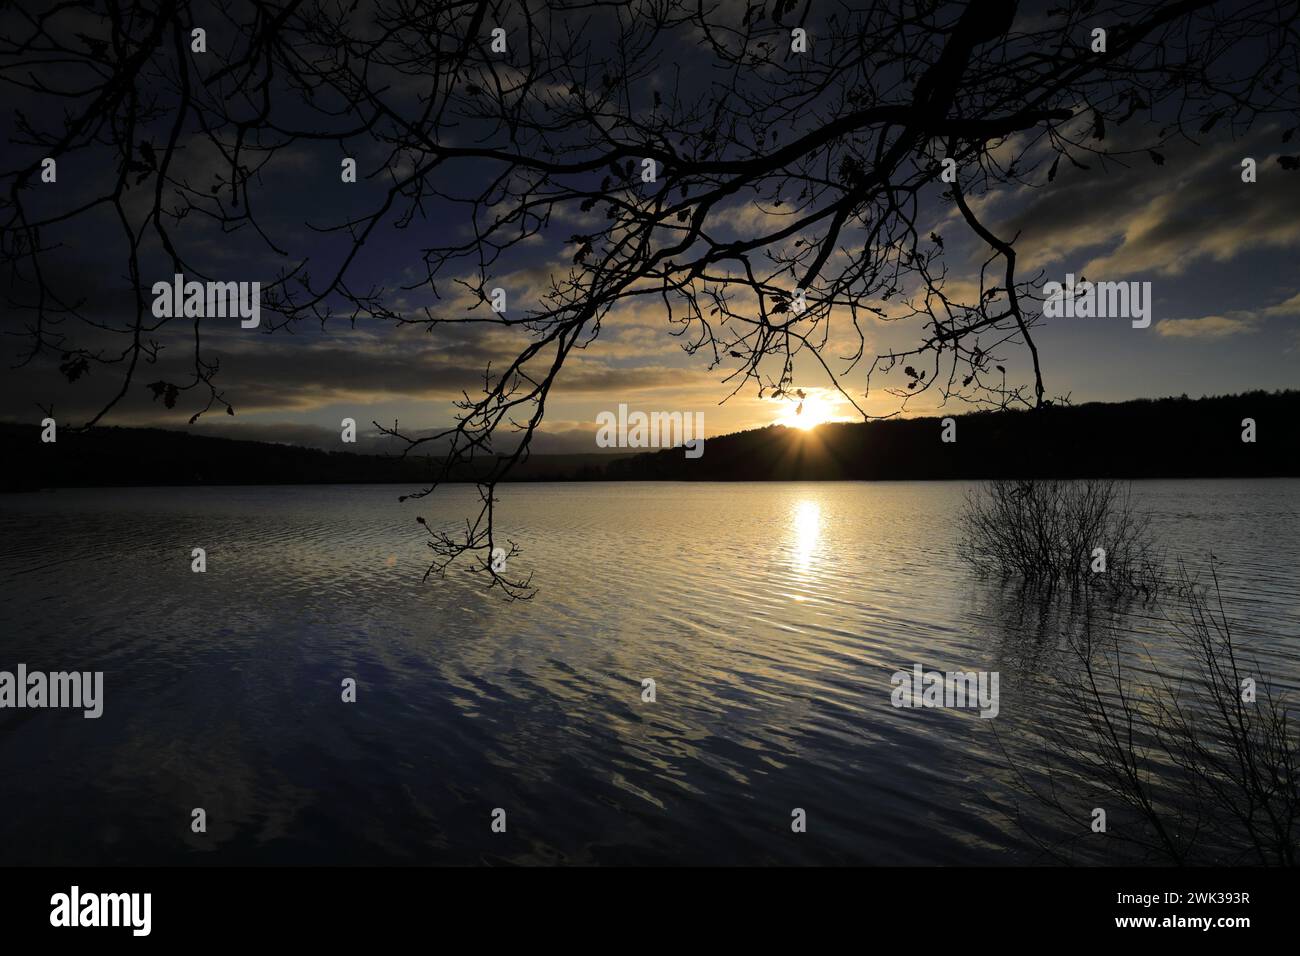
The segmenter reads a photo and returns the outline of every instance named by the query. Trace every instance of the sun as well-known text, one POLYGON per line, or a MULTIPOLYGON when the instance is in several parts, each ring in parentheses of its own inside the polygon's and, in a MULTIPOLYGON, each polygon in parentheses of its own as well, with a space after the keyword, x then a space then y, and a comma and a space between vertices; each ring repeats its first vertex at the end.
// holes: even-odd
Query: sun
POLYGON ((775 420, 777 424, 806 431, 817 426, 838 419, 836 406, 820 394, 809 392, 802 401, 795 400, 785 406, 783 415, 775 420))

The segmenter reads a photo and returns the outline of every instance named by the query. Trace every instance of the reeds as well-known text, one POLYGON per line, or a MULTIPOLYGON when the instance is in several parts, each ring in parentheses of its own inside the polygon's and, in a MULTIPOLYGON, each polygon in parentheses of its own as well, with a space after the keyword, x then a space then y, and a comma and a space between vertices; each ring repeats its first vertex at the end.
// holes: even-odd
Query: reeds
POLYGON ((1052 591, 1060 587, 1153 595, 1161 585, 1160 563, 1144 516, 1134 510, 1128 488, 1110 479, 1076 480, 1002 480, 990 482, 968 496, 962 518, 961 554, 978 572, 1012 580, 1028 588, 1052 591))
POLYGON ((1053 811, 1081 838, 1113 841, 1112 849, 1134 851, 1141 861, 1178 865, 1295 865, 1300 855, 1300 736, 1283 700, 1274 694, 1257 663, 1245 659, 1222 604, 1217 575, 1211 567, 1211 587, 1197 585, 1180 565, 1173 584, 1180 606, 1176 616, 1165 618, 1183 652, 1178 674, 1170 673, 1168 660, 1131 662, 1115 629, 1089 621, 1069 642, 1072 653, 1053 684, 1069 720, 1051 723, 1042 735, 1046 784, 1033 785, 1013 766, 1021 786, 1053 811), (1105 833, 1089 832, 1089 815, 1097 806, 1107 810, 1109 822, 1105 833))

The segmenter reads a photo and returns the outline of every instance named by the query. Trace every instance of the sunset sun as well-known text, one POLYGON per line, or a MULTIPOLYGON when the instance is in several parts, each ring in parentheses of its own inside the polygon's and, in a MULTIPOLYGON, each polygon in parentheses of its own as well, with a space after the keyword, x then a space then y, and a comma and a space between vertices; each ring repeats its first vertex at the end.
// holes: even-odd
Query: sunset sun
POLYGON ((837 402, 817 392, 809 391, 802 400, 795 400, 784 405, 781 415, 775 420, 775 424, 807 431, 818 425, 843 418, 837 402))

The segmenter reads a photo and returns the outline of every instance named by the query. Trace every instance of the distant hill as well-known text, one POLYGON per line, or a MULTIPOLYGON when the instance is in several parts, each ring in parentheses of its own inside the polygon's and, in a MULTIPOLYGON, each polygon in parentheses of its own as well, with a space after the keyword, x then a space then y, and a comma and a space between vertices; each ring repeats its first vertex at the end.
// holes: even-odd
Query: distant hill
MULTIPOLYGON (((941 442, 941 417, 823 425, 809 432, 775 426, 706 439, 703 457, 688 460, 681 448, 636 454, 535 455, 511 476, 514 481, 617 480, 883 480, 1075 477, 1157 478, 1300 476, 1300 391, 1196 399, 1180 398, 1048 407, 1037 411, 955 413, 956 443, 941 442), (1242 443, 1242 419, 1256 421, 1257 442, 1242 443)), ((376 483, 424 484, 434 472, 433 463, 423 457, 397 458, 201 436, 170 430, 104 427, 81 434, 64 431, 55 444, 41 444, 37 426, 0 424, 0 436, 11 451, 0 485, 5 491, 64 486, 376 483)), ((461 470, 458 480, 473 480, 473 472, 461 470)))
POLYGON ((807 433, 776 426, 706 440, 703 457, 690 461, 681 449, 636 455, 607 465, 606 479, 663 480, 900 480, 1079 477, 1155 478, 1300 476, 1300 391, 1287 391, 1196 399, 1179 398, 1047 407, 1031 411, 982 411, 951 414, 956 426, 956 442, 942 442, 942 417, 822 425, 807 433), (1254 444, 1242 442, 1242 420, 1254 419, 1257 433, 1254 444))
MULTIPOLYGON (((55 487, 187 485, 402 483, 415 487, 427 483, 435 472, 435 463, 425 456, 397 457, 315 449, 284 444, 218 438, 162 429, 99 426, 84 433, 61 431, 55 443, 41 444, 38 426, 0 423, 0 438, 12 452, 0 478, 0 489, 11 491, 55 487)), ((600 476, 602 466, 620 455, 592 454, 535 455, 512 476, 515 481, 569 480, 600 476)), ((474 473, 464 468, 459 478, 472 481, 474 473)))

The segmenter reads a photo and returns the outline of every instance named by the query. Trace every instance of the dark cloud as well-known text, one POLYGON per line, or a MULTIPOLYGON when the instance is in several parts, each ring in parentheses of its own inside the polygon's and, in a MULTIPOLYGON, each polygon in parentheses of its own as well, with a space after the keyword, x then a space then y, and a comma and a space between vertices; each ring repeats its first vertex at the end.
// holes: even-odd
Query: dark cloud
POLYGON ((1126 159, 1130 166, 1102 168, 1100 161, 1083 157, 1093 168, 1085 172, 1063 164, 1057 181, 1040 189, 1024 190, 1013 202, 1024 203, 1012 213, 995 216, 1004 235, 1021 234, 1018 247, 1028 268, 1058 261, 1072 268, 1088 268, 1098 278, 1148 273, 1177 274, 1206 259, 1225 261, 1261 246, 1294 247, 1300 244, 1300 180, 1276 163, 1281 131, 1270 127, 1238 142, 1164 147, 1164 166, 1155 167, 1145 152, 1126 159), (1258 162, 1258 182, 1251 184, 1241 182, 1241 160, 1248 155, 1258 162))

